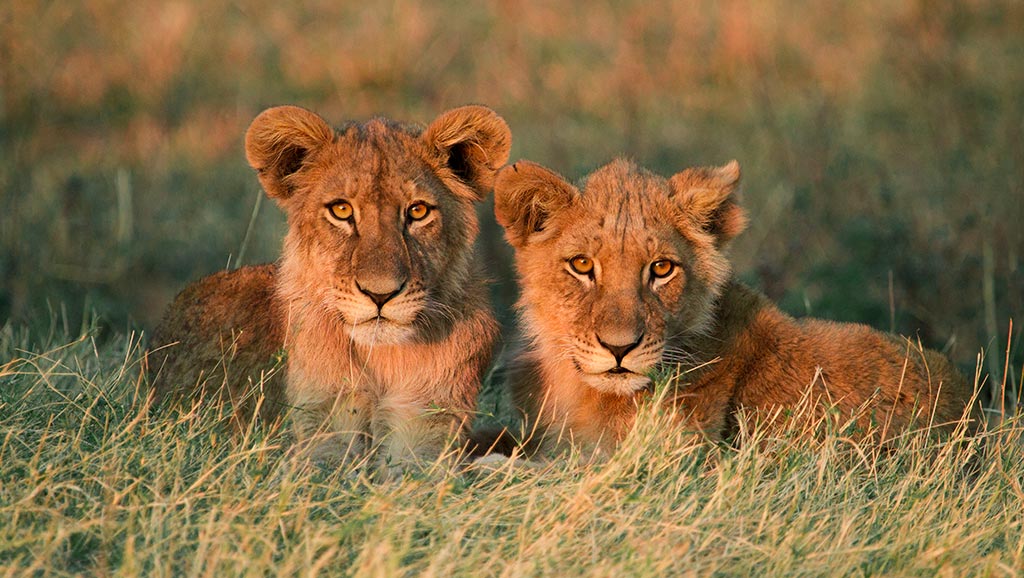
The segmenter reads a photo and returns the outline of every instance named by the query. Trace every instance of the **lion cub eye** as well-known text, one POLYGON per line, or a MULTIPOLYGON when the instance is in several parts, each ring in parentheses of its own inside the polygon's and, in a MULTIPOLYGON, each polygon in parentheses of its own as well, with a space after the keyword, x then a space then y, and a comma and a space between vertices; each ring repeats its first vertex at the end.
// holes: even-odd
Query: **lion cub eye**
POLYGON ((422 220, 428 216, 431 210, 430 206, 423 202, 416 202, 409 206, 406 212, 407 216, 410 221, 417 221, 422 220))
POLYGON ((569 263, 574 272, 581 275, 590 275, 594 268, 594 264, 591 258, 582 255, 578 255, 570 259, 569 263))
POLYGON ((652 263, 650 268, 652 276, 655 278, 666 278, 675 270, 675 264, 671 261, 666 259, 662 259, 652 263))
POLYGON ((337 201, 327 205, 328 211, 332 217, 338 220, 346 221, 351 219, 353 214, 353 208, 351 204, 345 201, 337 201))

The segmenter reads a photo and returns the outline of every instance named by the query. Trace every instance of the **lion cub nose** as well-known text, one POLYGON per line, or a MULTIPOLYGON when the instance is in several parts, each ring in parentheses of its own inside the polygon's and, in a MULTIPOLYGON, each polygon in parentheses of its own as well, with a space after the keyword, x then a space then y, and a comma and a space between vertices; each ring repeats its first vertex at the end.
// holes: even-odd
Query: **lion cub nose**
POLYGON ((623 339, 621 335, 618 339, 610 339, 606 342, 599 334, 598 339, 599 344, 610 352, 615 357, 617 365, 621 365, 622 360, 627 354, 638 346, 642 340, 643 334, 637 336, 630 336, 630 338, 623 339), (628 341, 631 337, 634 341, 623 344, 615 344, 616 340, 620 343, 628 341))
POLYGON ((356 283, 357 289, 367 296, 377 305, 378 309, 382 308, 385 304, 397 295, 402 292, 405 286, 404 282, 396 289, 389 292, 375 292, 367 289, 356 283))

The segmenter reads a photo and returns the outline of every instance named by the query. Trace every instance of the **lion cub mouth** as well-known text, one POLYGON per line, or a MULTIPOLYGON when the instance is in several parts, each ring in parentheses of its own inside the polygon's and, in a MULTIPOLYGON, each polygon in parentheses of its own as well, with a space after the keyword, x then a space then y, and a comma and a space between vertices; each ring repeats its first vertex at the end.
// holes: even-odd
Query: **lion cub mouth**
POLYGON ((381 315, 377 315, 377 316, 366 319, 357 323, 356 325, 366 325, 370 326, 385 325, 407 326, 409 323, 397 320, 381 315))
POLYGON ((617 395, 630 395, 650 387, 651 381, 649 377, 619 366, 600 373, 581 373, 582 381, 596 390, 617 395))
POLYGON ((416 331, 414 325, 382 316, 377 316, 359 322, 349 327, 349 333, 353 340, 364 345, 381 344, 398 344, 407 342, 414 338, 416 331))

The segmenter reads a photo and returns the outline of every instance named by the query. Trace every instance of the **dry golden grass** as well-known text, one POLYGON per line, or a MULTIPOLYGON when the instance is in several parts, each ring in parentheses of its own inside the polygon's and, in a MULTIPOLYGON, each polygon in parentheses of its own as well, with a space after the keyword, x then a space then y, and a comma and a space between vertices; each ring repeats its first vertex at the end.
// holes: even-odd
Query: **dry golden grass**
POLYGON ((945 440, 910 434, 883 451, 858 444, 822 422, 816 437, 794 429, 772 438, 745 432, 734 446, 712 446, 667 426, 667 417, 649 407, 619 452, 605 463, 588 463, 576 454, 535 465, 510 460, 460 471, 446 461, 398 481, 377 482, 352 471, 326 472, 304 466, 285 451, 289 440, 254 432, 239 444, 226 439, 211 415, 148 413, 139 394, 139 339, 130 335, 101 347, 88 335, 60 346, 27 351, 26 335, 7 327, 1 344, 0 397, 0 575, 431 575, 514 576, 537 575, 944 575, 1017 576, 1024 566, 1024 425, 1016 418, 977 438, 957 434, 945 440))

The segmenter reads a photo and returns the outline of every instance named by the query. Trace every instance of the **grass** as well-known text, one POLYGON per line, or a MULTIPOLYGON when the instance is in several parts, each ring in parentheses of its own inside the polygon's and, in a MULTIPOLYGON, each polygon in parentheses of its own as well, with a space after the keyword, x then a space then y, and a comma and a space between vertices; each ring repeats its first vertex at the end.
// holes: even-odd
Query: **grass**
POLYGON ((834 432, 813 438, 792 430, 771 438, 745 433, 738 447, 712 447, 667 426, 665 416, 649 408, 619 452, 603 464, 588 463, 576 455, 541 466, 509 462, 462 471, 440 464, 397 481, 377 482, 350 472, 327 472, 303 466, 287 452, 288 438, 255 432, 240 443, 226 439, 212 415, 149 413, 139 377, 140 338, 134 334, 98 344, 90 333, 72 341, 55 334, 31 350, 29 333, 9 326, 0 335, 0 368, 0 575, 357 575, 361 576, 680 575, 1019 575, 1024 567, 1024 422, 1007 419, 998 430, 976 437, 955 436, 946 440, 908 435, 886 451, 862 447, 834 432))
MULTIPOLYGON (((980 349, 990 352, 977 365, 1003 388, 985 387, 986 404, 1011 408, 1022 390, 1024 285, 1024 147, 1024 4, 1016 0, 977 0, 968 3, 768 0, 752 4, 667 0, 540 4, 423 2, 288 5, 261 0, 194 3, 145 0, 68 3, 27 0, 0 4, 0 257, 0 576, 28 574, 323 574, 856 575, 1019 575, 1024 573, 1024 422, 1014 417, 980 439, 904 439, 887 453, 867 451, 834 432, 819 439, 759 439, 734 448, 697 445, 652 412, 611 461, 594 466, 574 457, 547 467, 458 472, 446 468, 388 483, 303 469, 287 454, 287 439, 256 432, 240 444, 227 441, 212 415, 150 415, 139 398, 139 327, 150 328, 183 284, 224 267, 276 259, 285 227, 283 215, 264 199, 241 151, 245 127, 262 108, 285 102, 307 106, 333 122, 379 115, 425 122, 447 108, 473 102, 490 105, 507 119, 515 135, 512 159, 533 159, 575 179, 623 153, 667 176, 687 166, 740 159, 751 226, 734 246, 735 271, 791 313, 860 322, 916 336, 970 370, 980 349)), ((486 206, 481 234, 498 315, 507 322, 516 292, 507 248, 486 206)))

